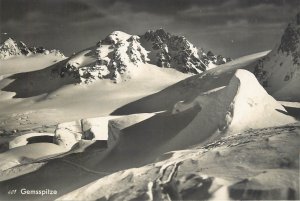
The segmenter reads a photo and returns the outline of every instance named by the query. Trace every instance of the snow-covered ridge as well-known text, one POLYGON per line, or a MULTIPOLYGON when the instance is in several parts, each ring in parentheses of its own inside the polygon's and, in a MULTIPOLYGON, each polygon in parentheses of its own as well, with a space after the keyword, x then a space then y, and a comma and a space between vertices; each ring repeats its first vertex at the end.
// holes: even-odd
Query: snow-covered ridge
POLYGON ((279 125, 283 125, 296 122, 293 118, 279 112, 278 111, 286 112, 283 106, 265 91, 251 72, 243 69, 237 70, 227 86, 214 89, 199 95, 194 100, 187 103, 181 102, 174 104, 173 113, 178 113, 192 109, 197 109, 200 111, 190 124, 185 128, 175 137, 169 142, 164 151, 180 149, 186 148, 183 146, 188 146, 199 143, 203 140, 203 136, 211 136, 214 134, 222 133, 228 135, 250 129, 255 129, 279 125), (201 130, 201 135, 199 135, 199 130, 201 130), (270 121, 271 117, 274 121, 270 121))
POLYGON ((119 82, 128 80, 135 76, 142 67, 146 64, 153 64, 159 67, 166 68, 172 68, 184 73, 191 73, 195 74, 200 73, 218 64, 224 63, 229 60, 219 56, 214 56, 211 52, 207 55, 201 49, 201 56, 198 55, 199 50, 184 37, 171 35, 162 29, 159 29, 155 31, 148 31, 142 36, 132 35, 119 31, 115 31, 110 34, 104 39, 99 41, 95 46, 73 55, 62 69, 61 68, 60 74, 62 77, 66 74, 70 75, 71 74, 85 83, 89 83, 97 79, 110 79, 115 82, 119 82))
POLYGON ((300 12, 296 18, 290 23, 289 23, 282 36, 280 42, 268 55, 263 58, 259 60, 254 70, 254 73, 259 81, 266 89, 270 93, 276 98, 280 100, 290 100, 299 101, 300 99, 300 37, 300 19, 299 21, 300 12))
POLYGON ((46 54, 52 53, 56 55, 57 56, 64 58, 65 56, 58 50, 52 49, 54 50, 48 50, 42 47, 27 47, 27 46, 24 42, 20 41, 17 41, 11 38, 8 38, 8 39, 4 41, 4 43, 0 45, 0 59, 8 59, 17 56, 28 56, 36 54, 43 54, 48 55, 46 54))

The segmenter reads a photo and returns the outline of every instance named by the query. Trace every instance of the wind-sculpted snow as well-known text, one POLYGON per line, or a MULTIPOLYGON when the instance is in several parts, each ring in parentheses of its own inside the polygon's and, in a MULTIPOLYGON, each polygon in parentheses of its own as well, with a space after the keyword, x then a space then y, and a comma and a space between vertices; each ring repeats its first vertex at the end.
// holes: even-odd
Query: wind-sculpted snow
POLYGON ((116 143, 112 141, 117 141, 119 135, 114 132, 110 132, 109 127, 110 127, 109 123, 109 119, 115 118, 117 117, 101 117, 99 118, 83 119, 76 121, 69 122, 58 124, 56 131, 55 129, 54 143, 55 143, 64 147, 68 150, 70 150, 77 144, 83 141, 89 142, 92 144, 98 140, 102 141, 106 141, 110 149, 112 147, 109 145, 115 145, 116 143))
POLYGON ((22 146, 24 146, 31 143, 34 139, 38 139, 35 141, 39 142, 38 140, 42 141, 43 137, 45 139, 50 139, 47 141, 53 142, 54 138, 53 139, 54 134, 52 133, 28 133, 30 134, 25 134, 17 137, 12 140, 9 142, 9 146, 8 148, 10 149, 22 146))
POLYGON ((53 133, 31 133, 16 137, 8 143, 8 149, 3 152, 0 156, 3 160, 0 163, 0 171, 4 171, 19 165, 24 165, 32 163, 50 160, 54 158, 58 158, 73 153, 86 152, 90 149, 103 151, 98 157, 99 160, 105 158, 117 145, 123 129, 153 116, 155 114, 138 114, 121 117, 117 116, 113 116, 90 118, 57 124, 57 127, 53 133), (29 156, 22 150, 28 150, 31 149, 29 156), (49 151, 46 150, 40 151, 43 146, 49 149, 49 151), (94 147, 90 148, 93 144, 94 147))
POLYGON ((82 126, 80 121, 75 121, 73 122, 69 122, 63 123, 58 125, 56 130, 55 131, 55 137, 54 135, 55 140, 54 142, 59 145, 64 147, 68 150, 70 150, 82 137, 82 126))
POLYGON ((88 143, 92 144, 97 141, 107 141, 107 149, 113 149, 118 142, 120 136, 121 130, 132 125, 142 121, 151 117, 155 114, 140 114, 124 116, 113 116, 99 117, 83 119, 75 121, 62 123, 57 125, 55 132, 54 139, 54 143, 62 146, 69 150, 73 148, 77 143, 84 141, 88 143))
POLYGON ((298 179, 299 175, 298 169, 299 165, 298 149, 299 145, 299 124, 294 125, 251 130, 224 137, 204 146, 198 146, 191 148, 167 153, 154 163, 142 167, 123 170, 99 179, 58 198, 57 200, 147 200, 153 201, 156 200, 277 200, 299 199, 299 183, 298 179))
POLYGON ((287 113, 283 106, 277 102, 274 98, 270 96, 258 82, 254 75, 250 72, 246 70, 237 70, 227 86, 214 89, 200 94, 192 101, 186 103, 182 102, 175 104, 173 111, 174 114, 180 112, 191 110, 199 110, 197 116, 191 121, 189 125, 185 128, 168 143, 162 148, 166 151, 185 148, 191 145, 200 143, 217 135, 235 133, 250 129, 254 129, 297 122, 294 118, 288 116, 284 113, 287 113), (275 121, 270 121, 271 118, 275 121))
MULTIPOLYGON (((193 76, 157 93, 150 95, 155 98, 143 103, 154 107, 148 108, 134 102, 130 111, 132 115, 84 118, 72 122, 58 124, 53 141, 57 144, 27 145, 4 152, 0 157, 8 157, 0 165, 3 169, 4 181, 1 185, 20 186, 40 185, 44 187, 49 185, 56 186, 61 186, 60 194, 50 198, 52 200, 67 193, 67 196, 59 199, 80 200, 94 200, 98 199, 123 200, 129 199, 146 200, 151 199, 155 200, 174 199, 182 200, 230 198, 270 198, 273 187, 268 183, 263 184, 269 187, 262 190, 252 187, 248 190, 256 190, 258 194, 245 193, 252 182, 254 177, 262 184, 264 177, 256 177, 267 169, 269 178, 278 172, 290 183, 281 178, 275 178, 274 183, 286 182, 282 185, 275 186, 280 192, 278 196, 283 199, 288 196, 297 198, 297 186, 295 182, 297 163, 296 159, 297 136, 289 127, 285 128, 289 134, 281 138, 269 138, 265 140, 266 135, 260 133, 270 130, 269 136, 277 135, 279 131, 270 127, 296 122, 275 99, 269 96, 250 72, 232 67, 224 70, 220 67, 199 75, 193 76), (25 179, 19 176, 29 171, 23 165, 50 160, 40 171, 32 167, 34 172, 25 179), (31 153, 42 148, 46 145, 50 148, 49 152, 41 152, 36 156, 28 158, 26 152, 30 147, 31 153), (64 175, 64 180, 53 179, 53 174, 44 174, 55 169, 60 169, 60 175, 64 175), (80 171, 80 179, 74 183, 70 183, 80 171), (134 167, 139 167, 152 162, 156 163, 141 168, 127 169, 134 167), (202 147, 199 152, 191 147, 202 147), (278 147, 279 153, 275 152, 273 147, 278 147), (250 181, 240 183, 247 177, 250 181), (145 114, 138 114, 144 111, 152 111, 145 114), (256 132, 257 127, 265 129, 256 132), (86 186, 84 185, 96 180, 96 182, 86 186), (17 175, 11 172, 17 169, 17 175), (39 181, 32 182, 38 177, 39 181), (140 109, 135 111, 134 106, 140 109), (15 154, 13 158, 9 153, 15 154), (101 142, 106 141, 106 146, 101 142), (171 100, 165 103, 165 99, 171 100), (262 154, 259 158, 255 156, 262 154)), ((96 104, 97 108, 103 104, 96 104)))

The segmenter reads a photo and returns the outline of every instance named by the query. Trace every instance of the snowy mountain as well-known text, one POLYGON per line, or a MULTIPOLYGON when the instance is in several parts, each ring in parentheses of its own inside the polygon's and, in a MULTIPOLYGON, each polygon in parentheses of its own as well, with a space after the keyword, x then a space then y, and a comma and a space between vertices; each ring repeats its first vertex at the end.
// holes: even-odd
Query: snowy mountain
POLYGON ((46 55, 50 53, 54 53, 57 56, 59 56, 63 58, 66 57, 58 50, 46 50, 45 48, 41 47, 27 47, 27 46, 24 42, 20 41, 17 41, 11 38, 8 38, 8 39, 4 41, 4 43, 0 45, 0 60, 8 59, 17 56, 28 56, 38 54, 44 54, 46 55))
MULTIPOLYGON (((264 90, 252 73, 243 69, 268 53, 264 52, 240 58, 197 75, 190 76, 172 68, 162 68, 150 63, 149 49, 141 45, 141 37, 128 35, 122 32, 114 32, 96 45, 66 59, 57 62, 51 61, 48 66, 33 71, 26 69, 37 62, 36 58, 15 74, 2 76, 0 80, 0 135, 11 135, 0 143, 0 197, 4 200, 32 199, 33 195, 8 194, 7 186, 12 189, 17 189, 21 186, 27 189, 46 188, 60 189, 57 195, 45 195, 43 199, 54 200, 238 200, 299 199, 299 134, 300 126, 293 117, 293 112, 283 106, 264 90), (79 81, 89 82, 99 78, 105 78, 109 80, 99 80, 88 86, 73 84, 79 81), (121 81, 130 77, 131 81, 115 84, 110 79, 121 81), (78 76, 75 82, 72 76, 78 76)), ((33 57, 20 57, 20 63, 33 57)), ((0 65, 2 74, 7 65, 0 65)), ((8 59, 0 61, 11 62, 17 59, 8 59)))
POLYGON ((300 59, 300 12, 295 19, 290 23, 289 23, 282 36, 279 44, 265 57, 260 60, 259 61, 255 68, 254 73, 259 81, 266 89, 270 93, 275 97, 281 100, 300 100, 300 59))
POLYGON ((297 20, 288 25, 278 46, 272 51, 266 51, 238 58, 231 62, 227 58, 196 47, 184 37, 172 35, 161 29, 147 32, 142 35, 132 35, 119 31, 113 32, 102 40, 68 58, 57 56, 44 48, 28 47, 23 43, 8 38, 1 47, 0 78, 0 200, 99 200, 103 201, 166 200, 299 200, 299 187, 300 103, 295 101, 299 100, 300 28, 300 13, 297 20), (58 192, 52 194, 37 194, 52 189, 58 192), (279 101, 285 98, 294 102, 279 101))
POLYGON ((205 70, 205 64, 201 62, 198 53, 198 49, 192 44, 183 36, 175 36, 170 34, 166 32, 162 29, 159 29, 155 31, 151 30, 147 31, 144 35, 141 36, 142 45, 149 51, 150 62, 158 66, 170 68, 171 67, 183 72, 199 73, 205 70))
POLYGON ((134 75, 143 65, 150 64, 164 68, 172 68, 184 73, 191 73, 195 74, 200 73, 211 67, 211 64, 216 65, 229 61, 221 56, 208 55, 201 51, 201 56, 198 55, 199 50, 184 37, 171 35, 162 29, 159 29, 155 31, 148 31, 143 35, 139 36, 135 35, 130 35, 120 31, 116 31, 108 35, 105 39, 100 41, 94 46, 78 53, 72 56, 66 64, 60 71, 60 76, 71 75, 86 83, 90 82, 96 79, 110 79, 116 82, 125 81, 136 75, 134 75))
POLYGON ((63 77, 67 74, 79 79, 83 82, 87 83, 92 81, 96 79, 110 79, 116 82, 124 81, 131 78, 135 74, 136 70, 141 64, 145 64, 148 60, 147 56, 147 52, 140 44, 139 40, 139 36, 126 34, 125 32, 115 31, 109 35, 103 40, 99 41, 96 45, 90 48, 76 54, 71 57, 67 62, 65 66, 60 69, 60 76, 63 77))
POLYGON ((183 36, 172 35, 162 29, 155 30, 157 31, 151 30, 147 31, 141 38, 142 45, 150 52, 149 54, 150 62, 161 67, 171 67, 176 69, 182 72, 187 73, 185 72, 198 73, 204 71, 209 68, 214 67, 217 65, 224 64, 232 59, 222 57, 221 55, 214 55, 210 50, 206 53, 201 49, 199 50, 192 44, 183 36))

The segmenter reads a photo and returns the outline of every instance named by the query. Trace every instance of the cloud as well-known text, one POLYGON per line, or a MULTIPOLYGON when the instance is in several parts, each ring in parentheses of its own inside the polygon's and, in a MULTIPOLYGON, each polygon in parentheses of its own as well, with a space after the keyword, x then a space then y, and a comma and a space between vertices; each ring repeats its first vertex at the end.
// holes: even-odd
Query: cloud
POLYGON ((276 22, 280 22, 284 23, 290 20, 291 16, 294 16, 297 12, 297 8, 290 4, 285 4, 281 6, 278 5, 273 2, 273 4, 267 4, 262 1, 258 4, 247 7, 240 3, 245 1, 230 0, 230 1, 216 7, 212 6, 204 7, 194 6, 187 9, 179 12, 177 16, 178 19, 183 19, 188 22, 193 23, 197 23, 200 25, 216 25, 229 24, 235 22, 248 22, 248 24, 255 24, 259 23, 262 24, 266 24, 276 22))

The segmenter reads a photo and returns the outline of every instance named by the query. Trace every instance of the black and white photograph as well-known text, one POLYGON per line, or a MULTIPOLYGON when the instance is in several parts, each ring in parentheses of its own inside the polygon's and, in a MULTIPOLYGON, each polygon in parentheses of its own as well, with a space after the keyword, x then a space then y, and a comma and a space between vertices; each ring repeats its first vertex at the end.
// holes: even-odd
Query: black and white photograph
POLYGON ((0 0, 0 201, 183 201, 286 200, 300 200, 299 190, 300 172, 299 166, 300 152, 300 0, 0 0))

